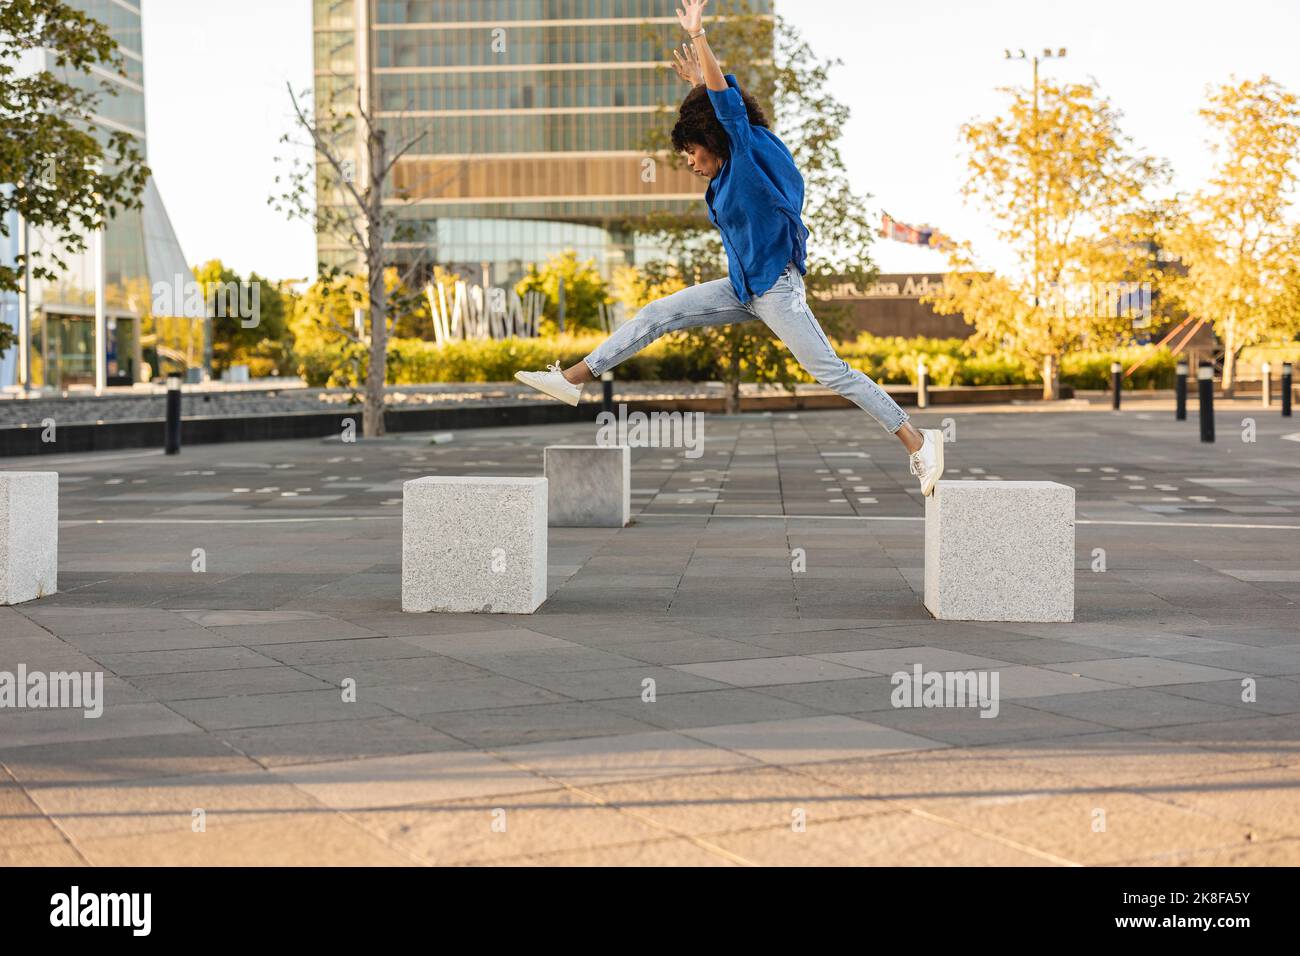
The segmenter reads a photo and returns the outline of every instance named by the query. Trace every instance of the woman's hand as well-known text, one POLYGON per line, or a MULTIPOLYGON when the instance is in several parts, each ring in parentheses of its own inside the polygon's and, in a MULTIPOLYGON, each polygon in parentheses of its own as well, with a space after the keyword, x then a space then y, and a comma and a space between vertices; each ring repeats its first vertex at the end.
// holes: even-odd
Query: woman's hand
POLYGON ((693 35, 700 32, 702 24, 703 9, 708 0, 683 0, 683 8, 676 9, 676 14, 681 25, 689 34, 693 35))
POLYGON ((694 87, 704 83, 703 71, 697 54, 692 45, 688 43, 684 43, 680 52, 674 48, 673 52, 674 60, 673 68, 679 77, 694 87))

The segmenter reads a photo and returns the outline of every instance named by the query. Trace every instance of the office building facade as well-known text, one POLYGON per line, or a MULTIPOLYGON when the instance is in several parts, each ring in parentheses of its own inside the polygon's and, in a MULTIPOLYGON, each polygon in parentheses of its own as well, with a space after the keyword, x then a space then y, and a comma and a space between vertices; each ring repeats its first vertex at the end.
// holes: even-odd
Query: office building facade
MULTIPOLYGON (((85 250, 58 252, 65 265, 55 281, 27 279, 20 295, 4 297, 2 319, 19 334, 19 344, 0 356, 0 386, 22 388, 127 385, 164 373, 199 369, 204 358, 203 319, 151 315, 153 283, 193 278, 152 178, 142 198, 144 209, 119 211, 102 232, 87 236, 85 250)), ((91 132, 104 137, 111 131, 125 131, 136 139, 140 153, 147 156, 141 11, 138 3, 127 0, 66 0, 71 5, 104 24, 120 47, 124 75, 97 68, 83 74, 56 66, 52 52, 38 50, 21 65, 24 71, 51 70, 72 85, 97 91, 105 81, 117 95, 100 94, 92 119, 91 132)), ((12 215, 0 254, 10 262, 25 250, 33 254, 54 252, 52 237, 12 215)))
MULTIPOLYGON (((394 261, 409 262, 418 257, 472 279, 498 285, 518 280, 530 266, 566 249, 595 260, 606 277, 620 264, 635 264, 651 252, 625 227, 628 220, 650 214, 698 211, 704 183, 646 150, 648 133, 668 130, 685 85, 666 64, 683 37, 670 3, 645 0, 314 0, 315 86, 317 108, 370 102, 393 144, 423 137, 394 169, 390 201, 409 228, 409 241, 394 251, 394 261)), ((320 261, 343 266, 356 256, 339 237, 321 235, 318 244, 320 261)), ((771 0, 752 4, 756 12, 771 13, 771 0)))

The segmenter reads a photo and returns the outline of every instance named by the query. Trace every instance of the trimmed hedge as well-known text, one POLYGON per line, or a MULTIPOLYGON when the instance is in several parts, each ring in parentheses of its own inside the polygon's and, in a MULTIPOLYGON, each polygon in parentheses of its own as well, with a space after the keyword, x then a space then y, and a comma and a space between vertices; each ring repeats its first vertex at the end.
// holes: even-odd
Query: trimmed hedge
MULTIPOLYGON (((442 346, 420 339, 394 339, 390 346, 387 380, 391 384, 510 381, 518 369, 540 369, 557 360, 565 368, 581 360, 606 337, 601 333, 580 333, 539 338, 452 342, 442 346)), ((916 384, 918 359, 925 357, 930 382, 935 386, 1032 384, 1041 381, 1038 368, 1008 353, 992 349, 966 354, 963 340, 863 336, 836 346, 846 362, 882 384, 916 384)), ((1173 386, 1175 358, 1166 350, 1144 345, 1105 351, 1077 351, 1062 357, 1061 383, 1081 389, 1108 389, 1111 363, 1117 360, 1127 369, 1145 357, 1146 361, 1126 382, 1126 389, 1169 388, 1173 386)), ((724 374, 709 357, 687 348, 678 336, 661 339, 620 365, 615 375, 622 380, 657 381, 692 381, 721 380, 724 374)), ((310 386, 356 386, 364 376, 366 354, 361 346, 350 345, 336 350, 319 350, 297 354, 299 372, 310 386)), ((811 381, 791 358, 790 367, 796 380, 811 381)))

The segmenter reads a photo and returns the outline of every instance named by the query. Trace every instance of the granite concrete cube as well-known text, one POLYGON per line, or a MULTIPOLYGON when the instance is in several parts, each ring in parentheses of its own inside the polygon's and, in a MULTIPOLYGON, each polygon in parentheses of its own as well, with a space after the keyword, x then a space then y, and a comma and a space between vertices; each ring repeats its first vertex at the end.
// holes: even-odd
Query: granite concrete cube
POLYGON ((408 612, 456 612, 533 613, 545 600, 547 580, 547 479, 535 477, 436 476, 410 480, 403 484, 402 609, 408 612))
POLYGON ((0 472, 0 605, 18 604, 55 594, 57 590, 58 501, 58 475, 54 472, 0 472))
POLYGON ((1074 616, 1074 553, 1075 489, 1048 481, 939 481, 925 505, 925 604, 936 619, 1017 622, 1070 622, 1074 616))
POLYGON ((573 445, 545 446, 543 460, 543 471, 549 483, 549 524, 556 527, 624 527, 629 523, 631 507, 631 476, 630 447, 624 446, 573 445))

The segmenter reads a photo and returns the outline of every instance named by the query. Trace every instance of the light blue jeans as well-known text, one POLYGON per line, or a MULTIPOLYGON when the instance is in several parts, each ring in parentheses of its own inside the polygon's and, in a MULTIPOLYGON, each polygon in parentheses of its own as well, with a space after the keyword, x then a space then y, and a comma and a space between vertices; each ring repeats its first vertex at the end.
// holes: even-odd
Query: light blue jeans
POLYGON ((619 328, 584 360, 593 375, 598 377, 667 333, 702 327, 761 319, 788 348, 802 367, 820 384, 835 391, 863 409, 888 432, 894 434, 910 419, 900 406, 863 372, 852 368, 837 355, 807 303, 803 279, 796 266, 791 262, 770 290, 744 304, 739 301, 728 279, 722 278, 691 287, 644 306, 635 317, 619 328))

